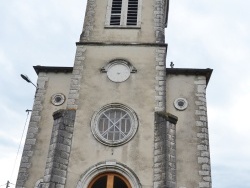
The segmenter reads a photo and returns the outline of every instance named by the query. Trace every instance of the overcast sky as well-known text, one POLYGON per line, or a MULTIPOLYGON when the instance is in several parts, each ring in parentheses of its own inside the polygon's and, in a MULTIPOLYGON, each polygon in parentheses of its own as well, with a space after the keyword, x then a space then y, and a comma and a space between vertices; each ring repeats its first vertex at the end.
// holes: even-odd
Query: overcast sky
MULTIPOLYGON (((170 5, 169 20, 166 32, 166 41, 168 45, 167 66, 172 60, 177 68, 210 68, 214 70, 207 89, 207 94, 212 174, 213 188, 250 188, 250 135, 249 110, 250 104, 249 100, 250 94, 250 16, 250 1, 246 0, 171 0, 170 5)), ((0 64, 1 68, 0 81, 0 104, 1 108, 0 119, 0 188, 9 180, 15 185, 20 160, 20 155, 12 172, 20 140, 27 116, 26 109, 32 109, 35 87, 21 79, 20 74, 27 74, 35 83, 37 78, 32 66, 36 65, 53 66, 73 66, 75 50, 75 44, 78 40, 82 29, 86 0, 1 0, 0 5, 0 64)))

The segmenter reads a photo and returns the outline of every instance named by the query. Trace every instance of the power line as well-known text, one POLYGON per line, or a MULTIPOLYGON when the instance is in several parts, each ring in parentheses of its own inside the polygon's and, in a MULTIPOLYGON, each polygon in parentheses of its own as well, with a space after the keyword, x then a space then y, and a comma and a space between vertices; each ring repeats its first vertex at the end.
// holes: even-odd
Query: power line
POLYGON ((14 164, 11 175, 10 180, 12 179, 13 174, 15 167, 19 152, 21 145, 21 144, 25 130, 27 123, 28 118, 29 116, 29 112, 32 110, 26 110, 27 114, 26 120, 24 126, 21 138, 20 140, 18 149, 14 164))

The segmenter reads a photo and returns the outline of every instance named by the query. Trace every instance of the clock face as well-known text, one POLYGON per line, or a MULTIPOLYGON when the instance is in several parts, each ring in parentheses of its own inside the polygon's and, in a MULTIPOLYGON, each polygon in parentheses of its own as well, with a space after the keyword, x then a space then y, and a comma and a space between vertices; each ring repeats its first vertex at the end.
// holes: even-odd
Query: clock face
POLYGON ((114 64, 112 65, 108 68, 107 75, 110 80, 114 82, 121 82, 125 81, 129 78, 130 74, 130 69, 127 65, 123 64, 114 64))

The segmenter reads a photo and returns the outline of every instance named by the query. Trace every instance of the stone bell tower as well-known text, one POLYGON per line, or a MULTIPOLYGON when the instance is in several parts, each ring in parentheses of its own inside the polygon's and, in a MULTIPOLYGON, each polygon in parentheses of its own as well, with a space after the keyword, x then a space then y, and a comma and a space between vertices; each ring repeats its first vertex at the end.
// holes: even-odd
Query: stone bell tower
POLYGON ((61 67, 35 66, 34 68, 38 75, 38 89, 36 93, 33 109, 18 176, 17 187, 80 188, 176 188, 211 187, 210 161, 207 123, 205 90, 211 74, 212 69, 184 69, 166 68, 167 45, 165 41, 165 29, 167 22, 169 0, 88 0, 83 30, 77 45, 74 67, 61 67))

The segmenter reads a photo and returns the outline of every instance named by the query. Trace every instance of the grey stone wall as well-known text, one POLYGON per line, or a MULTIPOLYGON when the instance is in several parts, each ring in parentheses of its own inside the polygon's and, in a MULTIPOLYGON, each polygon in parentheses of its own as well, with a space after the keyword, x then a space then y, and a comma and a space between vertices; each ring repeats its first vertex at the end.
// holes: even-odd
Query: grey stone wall
POLYGON ((176 186, 176 126, 177 118, 169 114, 157 113, 155 113, 155 129, 154 152, 154 183, 153 187, 156 188, 175 188, 176 186))
POLYGON ((157 112, 164 112, 166 109, 166 70, 166 62, 165 64, 166 58, 166 47, 158 47, 156 50, 156 58, 155 56, 156 64, 156 69, 155 84, 156 82, 155 89, 156 93, 155 98, 156 103, 155 110, 157 112))
POLYGON ((34 101, 32 112, 31 116, 27 133, 26 140, 24 145, 23 152, 19 169, 19 171, 16 184, 16 188, 23 188, 25 185, 25 183, 29 176, 29 167, 30 169, 32 165, 31 163, 31 159, 33 155, 34 152, 37 139, 37 135, 39 131, 39 123, 41 118, 41 114, 43 107, 43 103, 45 96, 47 85, 48 78, 46 73, 39 73, 39 75, 37 83, 37 88, 34 101))
POLYGON ((164 43, 165 41, 165 0, 155 0, 154 13, 154 27, 155 31, 156 43, 164 43))
POLYGON ((82 34, 81 33, 80 40, 81 42, 88 41, 89 39, 89 37, 94 27, 95 18, 94 20, 95 13, 96 1, 97 0, 88 0, 87 5, 85 16, 85 20, 84 22, 82 34))
POLYGON ((196 125, 198 129, 197 136, 198 141, 197 150, 198 157, 197 160, 200 167, 199 174, 201 178, 201 180, 199 183, 199 188, 212 188, 211 177, 210 157, 209 144, 208 128, 207 117, 206 96, 206 78, 203 76, 198 76, 196 82, 195 80, 196 90, 197 88, 195 95, 196 95, 196 99, 195 103, 196 105, 196 109, 195 113, 197 121, 196 120, 196 125))
POLYGON ((83 68, 85 57, 84 52, 85 54, 86 48, 81 45, 78 45, 77 47, 75 59, 74 66, 73 70, 72 75, 70 86, 69 94, 67 102, 67 108, 70 109, 75 109, 75 111, 78 107, 78 105, 80 86, 82 76, 83 68))
POLYGON ((49 151, 47 159, 45 172, 43 182, 43 188, 63 188, 66 182, 67 175, 67 171, 69 160, 71 148, 73 133, 75 117, 75 110, 58 110, 60 111, 56 111, 53 115, 54 119, 53 129, 52 131, 50 144, 49 151))
MULTIPOLYGON (((154 141, 154 169, 153 188, 161 188, 165 187, 174 188, 175 186, 175 160, 174 164, 170 164, 170 160, 169 152, 173 150, 168 146, 172 145, 169 143, 172 138, 174 142, 175 140, 175 125, 172 127, 170 122, 165 114, 166 110, 166 54, 167 50, 166 47, 157 47, 155 53, 156 66, 155 85, 155 118, 154 141), (171 131, 172 136, 169 133, 172 128, 174 128, 173 132, 171 131), (174 168, 170 168, 171 165, 174 168)), ((156 43, 165 43, 165 36, 164 13, 164 0, 155 0, 154 13, 154 24, 156 43)))

